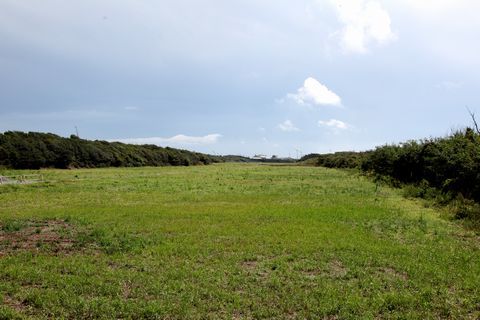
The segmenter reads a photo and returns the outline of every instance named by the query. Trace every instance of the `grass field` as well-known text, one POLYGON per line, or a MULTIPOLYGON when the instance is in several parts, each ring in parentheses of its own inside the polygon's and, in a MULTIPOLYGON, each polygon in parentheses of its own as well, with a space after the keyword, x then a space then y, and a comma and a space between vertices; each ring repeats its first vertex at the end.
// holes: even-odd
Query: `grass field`
MULTIPOLYGON (((313 167, 222 164, 212 166, 66 170, 42 170, 46 182, 32 184, 0 186, 0 318, 143 318, 176 319, 248 319, 253 318, 290 319, 444 319, 480 319, 480 241, 476 235, 440 217, 438 212, 401 196, 400 190, 379 187, 355 173, 313 167)), ((4 175, 20 174, 20 171, 3 171, 4 175)))

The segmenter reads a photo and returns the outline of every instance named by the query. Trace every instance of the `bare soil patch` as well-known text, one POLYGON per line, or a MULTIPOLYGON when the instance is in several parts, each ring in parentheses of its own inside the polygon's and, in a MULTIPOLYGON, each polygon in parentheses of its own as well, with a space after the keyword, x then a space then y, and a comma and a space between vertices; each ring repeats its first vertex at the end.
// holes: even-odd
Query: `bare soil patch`
POLYGON ((75 240, 78 233, 78 228, 71 224, 63 220, 57 219, 35 221, 33 220, 0 222, 0 256, 19 251, 30 251, 34 252, 43 251, 48 251, 56 253, 65 252, 69 252, 75 249, 75 240))
POLYGON ((314 279, 323 273, 320 272, 322 271, 316 270, 306 270, 308 271, 303 271, 304 276, 310 279, 314 279))
POLYGON ((16 311, 21 313, 28 309, 28 306, 22 302, 19 301, 7 295, 6 294, 3 298, 3 304, 7 306, 16 311))
POLYGON ((261 279, 266 279, 272 271, 273 271, 278 267, 274 266, 268 267, 256 260, 246 260, 241 263, 241 265, 242 269, 246 271, 247 273, 252 274, 261 279))
POLYGON ((253 260, 248 260, 250 261, 244 261, 242 264, 242 268, 248 271, 252 271, 256 269, 258 264, 258 262, 253 260))
POLYGON ((406 273, 397 271, 393 268, 389 267, 378 268, 378 273, 386 276, 390 278, 400 279, 405 281, 408 280, 408 276, 406 273))
POLYGON ((345 276, 348 272, 348 270, 343 264, 340 260, 332 260, 328 265, 328 275, 333 278, 340 278, 345 276))

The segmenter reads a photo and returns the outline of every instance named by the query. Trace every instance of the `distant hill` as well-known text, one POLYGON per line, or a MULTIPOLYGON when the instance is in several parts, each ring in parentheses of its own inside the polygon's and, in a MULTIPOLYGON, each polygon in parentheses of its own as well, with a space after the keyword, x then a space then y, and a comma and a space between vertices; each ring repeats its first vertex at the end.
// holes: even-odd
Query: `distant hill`
POLYGON ((0 135, 0 166, 18 169, 63 168, 124 167, 155 166, 183 166, 205 164, 223 161, 220 157, 167 147, 165 148, 154 145, 134 145, 115 142, 85 140, 73 135, 68 138, 49 133, 8 131, 0 135))

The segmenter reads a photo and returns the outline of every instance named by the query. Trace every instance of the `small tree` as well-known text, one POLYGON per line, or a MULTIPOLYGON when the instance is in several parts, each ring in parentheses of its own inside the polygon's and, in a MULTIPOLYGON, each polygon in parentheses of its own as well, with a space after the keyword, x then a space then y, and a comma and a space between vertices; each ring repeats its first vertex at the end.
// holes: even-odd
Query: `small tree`
POLYGON ((475 117, 475 113, 473 113, 467 106, 468 113, 469 111, 470 116, 472 119, 475 129, 476 133, 479 134, 480 134, 480 130, 477 122, 475 117))

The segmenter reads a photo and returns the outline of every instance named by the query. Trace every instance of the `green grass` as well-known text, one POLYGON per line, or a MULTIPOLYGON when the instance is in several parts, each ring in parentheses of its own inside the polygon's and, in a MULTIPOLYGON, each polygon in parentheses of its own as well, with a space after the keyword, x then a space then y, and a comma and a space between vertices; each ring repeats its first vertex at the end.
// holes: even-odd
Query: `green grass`
MULTIPOLYGON (((476 235, 443 218, 433 209, 425 208, 422 203, 403 198, 400 191, 382 187, 378 191, 373 183, 355 173, 315 167, 223 164, 210 166, 184 167, 60 170, 42 170, 46 183, 0 186, 0 220, 5 232, 14 232, 32 221, 65 220, 80 231, 75 233, 76 249, 66 252, 55 252, 41 247, 35 250, 13 250, 0 257, 0 318, 112 318, 213 319, 269 318, 282 319, 397 319, 480 318, 480 241, 476 235)), ((5 171, 5 175, 19 172, 5 171)))

